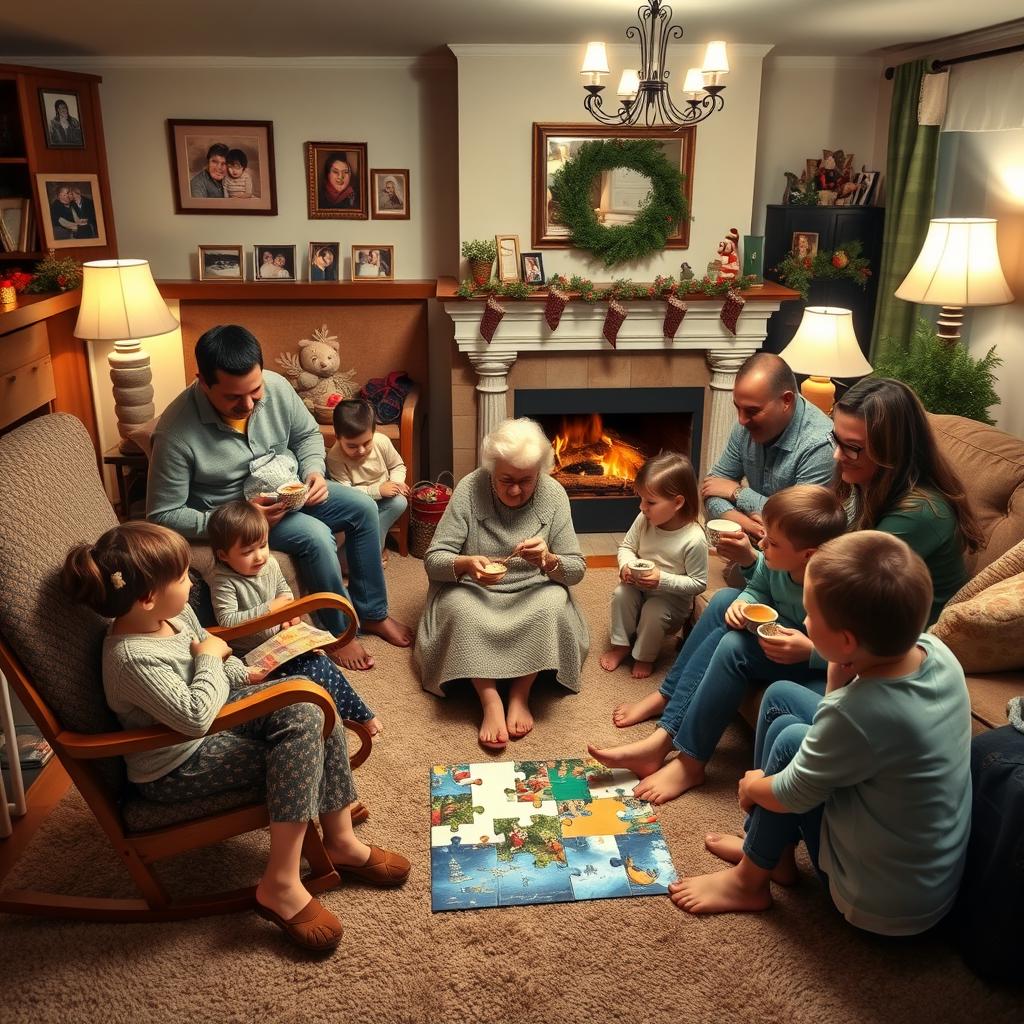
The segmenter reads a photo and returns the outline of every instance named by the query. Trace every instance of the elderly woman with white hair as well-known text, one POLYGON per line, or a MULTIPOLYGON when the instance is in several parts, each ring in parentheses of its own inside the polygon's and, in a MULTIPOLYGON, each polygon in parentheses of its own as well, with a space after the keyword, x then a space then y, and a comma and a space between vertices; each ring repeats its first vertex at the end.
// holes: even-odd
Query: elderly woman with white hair
POLYGON ((539 672, 555 670, 558 682, 574 693, 579 691, 581 669, 590 644, 587 626, 568 589, 582 579, 586 566, 572 523, 567 493, 548 473, 554 458, 550 443, 537 422, 524 418, 504 421, 481 442, 482 466, 459 482, 425 556, 425 569, 431 582, 414 649, 424 689, 443 697, 452 682, 469 679, 478 696, 484 713, 478 739, 485 749, 502 751, 508 740, 524 736, 534 727, 528 697, 539 672), (504 707, 497 683, 508 680, 508 708, 504 707), (495 579, 494 561, 504 560, 508 571, 495 579))

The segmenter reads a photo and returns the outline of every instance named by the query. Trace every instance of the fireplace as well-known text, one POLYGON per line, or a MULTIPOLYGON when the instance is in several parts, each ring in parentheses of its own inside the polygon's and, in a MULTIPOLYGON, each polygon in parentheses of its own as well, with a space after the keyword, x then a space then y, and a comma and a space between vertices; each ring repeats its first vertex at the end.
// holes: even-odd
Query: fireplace
POLYGON ((699 387, 635 388, 540 389, 515 389, 514 415, 534 418, 552 441, 555 457, 554 477, 568 490, 575 529, 580 533, 625 532, 638 514, 639 502, 631 483, 645 460, 663 450, 676 450, 691 458, 699 475, 704 391, 699 387))

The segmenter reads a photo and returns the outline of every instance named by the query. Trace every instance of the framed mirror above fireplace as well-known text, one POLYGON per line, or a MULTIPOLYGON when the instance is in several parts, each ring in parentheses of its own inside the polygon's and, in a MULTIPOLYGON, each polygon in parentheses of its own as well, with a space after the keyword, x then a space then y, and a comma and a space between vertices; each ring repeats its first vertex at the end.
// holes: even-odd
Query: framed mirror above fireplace
POLYGON ((644 461, 662 451, 677 451, 689 457, 699 478, 705 389, 698 387, 632 388, 540 389, 516 389, 514 397, 515 416, 528 416, 539 423, 551 440, 556 459, 552 474, 565 488, 569 496, 575 530, 579 533, 625 533, 639 512, 639 500, 633 489, 633 480, 644 461))

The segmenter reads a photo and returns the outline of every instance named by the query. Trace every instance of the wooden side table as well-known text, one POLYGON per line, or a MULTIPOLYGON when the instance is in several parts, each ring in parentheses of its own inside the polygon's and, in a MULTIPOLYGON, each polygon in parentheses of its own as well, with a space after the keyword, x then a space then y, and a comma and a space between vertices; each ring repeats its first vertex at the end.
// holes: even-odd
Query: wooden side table
POLYGON ((103 453, 103 464, 113 466, 118 491, 119 503, 119 513, 123 519, 129 517, 129 487, 130 475, 134 472, 146 473, 148 466, 148 458, 141 450, 134 452, 123 452, 116 446, 103 453))

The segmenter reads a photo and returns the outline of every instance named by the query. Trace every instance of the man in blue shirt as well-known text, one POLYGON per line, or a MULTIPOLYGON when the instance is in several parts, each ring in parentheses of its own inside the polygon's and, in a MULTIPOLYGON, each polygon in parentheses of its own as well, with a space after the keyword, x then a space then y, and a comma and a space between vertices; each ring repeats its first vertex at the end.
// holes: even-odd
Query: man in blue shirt
POLYGON ((727 519, 737 522, 756 540, 765 535, 759 514, 769 496, 797 483, 829 485, 833 471, 833 450, 829 440, 833 421, 799 394, 792 370, 778 355, 760 352, 749 357, 740 367, 734 384, 733 399, 739 421, 732 429, 725 448, 701 485, 707 519, 727 519))
MULTIPOLYGON (((301 578, 309 591, 345 594, 334 534, 343 529, 351 574, 352 600, 364 632, 374 633, 398 647, 410 646, 413 632, 389 616, 380 552, 379 519, 375 502, 357 490, 326 479, 325 445, 317 424, 289 383, 278 374, 263 370, 263 356, 257 339, 244 327, 228 325, 209 329, 196 344, 197 379, 166 408, 156 428, 148 481, 147 518, 193 538, 204 538, 210 514, 217 505, 244 497, 243 488, 253 461, 267 455, 290 453, 298 464, 298 476, 310 487, 303 509, 289 513, 283 502, 261 495, 250 500, 268 519, 270 547, 293 555, 301 578)), ((346 668, 369 669, 374 662, 357 639, 330 655, 346 668)), ((335 609, 316 612, 322 626, 337 635, 345 629, 345 618, 335 609)))

